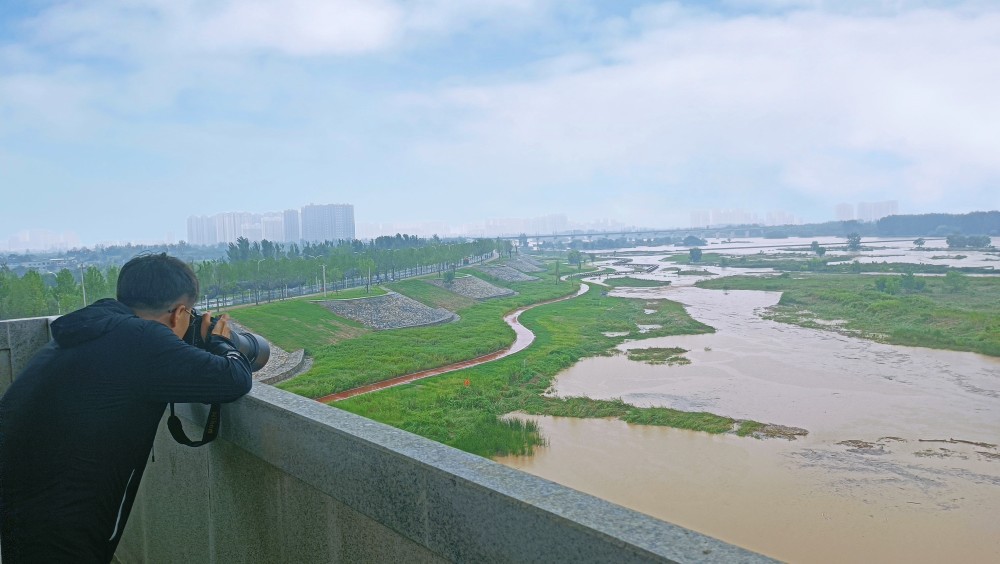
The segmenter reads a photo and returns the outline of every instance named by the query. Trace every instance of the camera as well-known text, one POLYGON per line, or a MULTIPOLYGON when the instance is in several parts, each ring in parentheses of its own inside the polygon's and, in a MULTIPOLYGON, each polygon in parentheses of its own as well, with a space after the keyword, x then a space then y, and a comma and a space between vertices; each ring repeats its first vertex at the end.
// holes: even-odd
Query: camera
MULTIPOLYGON (((260 336, 249 332, 239 330, 231 326, 229 339, 237 349, 249 360, 252 372, 256 372, 266 365, 270 356, 270 346, 267 340, 260 336)), ((184 340, 189 343, 203 349, 207 349, 207 343, 202 337, 203 314, 199 311, 191 309, 192 320, 189 328, 185 335, 184 340)), ((211 317, 207 333, 211 334, 218 320, 218 317, 211 317)))

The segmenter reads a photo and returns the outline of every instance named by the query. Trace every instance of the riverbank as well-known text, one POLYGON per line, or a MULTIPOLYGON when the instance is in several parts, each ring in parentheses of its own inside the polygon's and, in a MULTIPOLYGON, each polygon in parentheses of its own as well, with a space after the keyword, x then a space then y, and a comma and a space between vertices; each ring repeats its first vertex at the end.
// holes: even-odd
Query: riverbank
POLYGON ((679 304, 667 300, 622 298, 591 291, 573 299, 536 308, 521 314, 521 322, 535 333, 536 337, 531 347, 513 356, 432 379, 338 402, 337 407, 402 428, 483 456, 510 454, 530 454, 534 447, 545 443, 533 423, 505 416, 513 412, 591 418, 613 417, 636 424, 666 426, 707 432, 762 436, 778 431, 780 427, 697 411, 690 412, 664 408, 643 408, 620 401, 553 397, 546 394, 555 375, 584 358, 620 354, 614 347, 629 339, 713 332, 711 327, 693 320, 679 304))
MULTIPOLYGON (((902 276, 884 277, 857 275, 814 274, 809 275, 751 276, 735 276, 697 282, 696 286, 709 289, 781 291, 782 296, 778 304, 767 309, 765 315, 769 319, 810 328, 827 330, 886 343, 961 351, 968 351, 1000 357, 1000 278, 957 275, 917 278, 922 289, 912 291, 900 289, 894 293, 878 289, 880 280, 902 280, 902 276)), ((892 288, 891 283, 882 282, 883 288, 892 288)))
MULTIPOLYGON (((679 304, 670 301, 611 297, 605 292, 591 292, 568 301, 546 305, 524 313, 520 320, 537 335, 534 344, 527 350, 486 365, 338 402, 336 406, 484 456, 530 452, 545 441, 532 423, 504 417, 511 412, 579 417, 614 417, 636 424, 665 426, 716 433, 762 436, 786 436, 787 428, 695 410, 638 407, 621 401, 550 397, 545 394, 556 374, 586 357, 621 354, 615 347, 627 340, 713 332, 712 327, 694 321, 679 304)), ((537 273, 538 281, 508 281, 477 272, 471 274, 517 293, 509 297, 479 302, 418 278, 389 285, 390 289, 433 308, 446 308, 459 314, 460 321, 437 326, 374 332, 349 320, 339 319, 312 303, 272 304, 253 315, 255 329, 269 337, 275 324, 277 345, 294 336, 290 327, 302 328, 301 320, 320 328, 307 347, 313 362, 311 370, 278 386, 298 394, 317 398, 493 353, 513 343, 513 331, 503 323, 504 314, 517 308, 571 294, 580 285, 556 279, 554 264, 548 271, 537 273)), ((649 282, 636 280, 636 285, 649 286, 649 282)))

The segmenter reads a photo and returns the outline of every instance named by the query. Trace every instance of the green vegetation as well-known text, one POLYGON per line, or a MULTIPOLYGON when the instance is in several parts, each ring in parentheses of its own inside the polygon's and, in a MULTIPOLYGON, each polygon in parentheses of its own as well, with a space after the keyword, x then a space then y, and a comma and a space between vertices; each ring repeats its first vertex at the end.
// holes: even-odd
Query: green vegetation
POLYGON ((689 275, 698 276, 715 276, 716 274, 707 270, 699 269, 678 270, 677 274, 683 276, 689 275))
MULTIPOLYGON (((679 304, 665 300, 641 300, 610 297, 593 290, 575 298, 534 308, 521 314, 521 322, 534 331, 537 337, 531 347, 515 355, 490 363, 339 402, 336 406, 484 456, 531 452, 532 447, 543 442, 536 429, 510 426, 504 415, 512 412, 579 417, 618 417, 635 423, 665 425, 711 432, 730 432, 736 423, 731 419, 709 414, 692 414, 663 409, 642 409, 619 402, 574 398, 566 399, 543 397, 555 375, 585 357, 614 354, 614 347, 627 337, 608 337, 605 333, 635 333, 639 322, 661 325, 643 335, 647 337, 711 332, 712 328, 691 319, 679 304)), ((520 292, 532 282, 510 285, 520 292)), ((463 319, 478 308, 482 305, 462 313, 463 319)))
POLYGON ((606 285, 614 288, 623 287, 649 288, 658 287, 664 287, 670 285, 670 281, 660 280, 655 280, 639 279, 628 277, 624 277, 622 278, 610 278, 603 281, 606 285))
MULTIPOLYGON (((244 236, 229 244, 226 253, 228 260, 222 258, 191 263, 201 287, 200 301, 216 311, 231 304, 262 303, 302 296, 308 288, 319 288, 321 278, 327 290, 333 293, 356 285, 371 289, 385 281, 433 273, 442 276, 459 265, 480 263, 498 255, 511 257, 514 249, 510 241, 488 239, 443 241, 438 238, 425 239, 397 234, 393 237, 383 236, 368 242, 358 240, 287 245, 266 240, 251 242, 244 236)), ((61 268, 57 273, 28 268, 22 275, 16 274, 0 259, 0 319, 54 315, 66 313, 102 298, 113 297, 120 268, 114 265, 101 269, 93 265, 78 269, 61 268)), ((132 258, 138 249, 130 248, 122 261, 132 258)), ((183 247, 171 251, 185 251, 183 247)))
MULTIPOLYGON (((408 280, 390 284, 390 288, 432 307, 450 307, 460 315, 460 321, 436 326, 378 331, 361 330, 347 339, 340 338, 344 333, 335 334, 331 331, 313 338, 308 349, 314 360, 312 368, 308 372, 280 385, 284 389, 309 397, 318 397, 375 382, 484 355, 505 348, 514 341, 514 333, 503 321, 503 315, 519 307, 571 294, 579 288, 578 283, 557 281, 552 273, 538 273, 544 275, 543 280, 509 284, 519 295, 479 303, 420 280, 408 280)), ((282 323, 273 324, 267 319, 244 319, 244 310, 233 312, 234 319, 269 337, 273 328, 280 332, 282 323)), ((310 312, 311 318, 302 326, 309 327, 321 320, 330 325, 344 321, 313 303, 318 312, 310 312)), ((282 308, 292 302, 273 303, 276 320, 287 311, 282 308)), ((283 339, 274 338, 277 345, 282 346, 283 339)))
POLYGON ((653 365, 681 365, 690 364, 690 360, 682 355, 688 351, 682 348, 672 347, 670 348, 655 348, 629 349, 626 354, 630 360, 642 362, 653 365))
MULTIPOLYGON (((877 290, 878 280, 868 276, 846 275, 809 275, 794 277, 786 274, 774 277, 729 277, 719 280, 701 281, 697 285, 705 288, 737 290, 741 289, 779 291, 783 292, 781 299, 766 315, 771 319, 813 328, 832 330, 894 344, 976 352, 1000 357, 1000 277, 969 277, 953 271, 944 277, 920 277, 922 289, 903 292, 902 287, 896 294, 877 290)), ((905 280, 908 274, 896 279, 905 280)))
POLYGON ((290 300, 252 307, 240 308, 227 312, 237 322, 256 332, 266 335, 267 339, 283 349, 292 350, 303 348, 311 355, 335 343, 360 337, 372 331, 355 321, 336 316, 315 302, 304 300, 290 300))
MULTIPOLYGON (((881 262, 877 263, 863 263, 840 256, 830 256, 824 252, 823 256, 790 252, 732 256, 715 253, 704 253, 698 264, 724 267, 757 268, 764 268, 788 272, 808 272, 853 274, 866 273, 904 273, 943 274, 955 268, 943 265, 881 262)), ((662 261, 685 265, 691 264, 689 256, 685 254, 673 254, 663 258, 662 261)), ((967 273, 995 274, 994 270, 990 268, 974 267, 962 267, 959 271, 967 273)), ((934 256, 933 259, 949 259, 966 258, 965 256, 934 256)))

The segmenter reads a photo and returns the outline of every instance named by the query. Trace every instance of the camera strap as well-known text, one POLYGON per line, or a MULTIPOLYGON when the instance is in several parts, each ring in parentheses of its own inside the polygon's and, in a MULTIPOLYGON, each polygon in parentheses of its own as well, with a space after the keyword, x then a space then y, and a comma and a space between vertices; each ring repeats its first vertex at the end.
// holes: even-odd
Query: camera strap
POLYGON ((206 423, 204 427, 203 438, 199 441, 193 441, 186 436, 183 429, 181 421, 175 414, 175 407, 172 402, 170 405, 170 415, 167 421, 168 429, 173 437, 178 443, 192 447, 198 447, 208 443, 215 439, 218 434, 221 411, 221 406, 217 403, 211 405, 206 423))

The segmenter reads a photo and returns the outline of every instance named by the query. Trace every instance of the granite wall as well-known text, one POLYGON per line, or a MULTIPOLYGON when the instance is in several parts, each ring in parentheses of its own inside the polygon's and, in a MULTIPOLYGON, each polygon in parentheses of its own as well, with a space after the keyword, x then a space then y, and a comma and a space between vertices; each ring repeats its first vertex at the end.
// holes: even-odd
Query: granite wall
MULTIPOLYGON (((226 562, 768 562, 762 556, 559 485, 391 427, 256 382, 249 395, 223 407, 220 438, 206 447, 192 448, 174 443, 163 420, 133 513, 127 525, 116 559, 122 563, 226 562)), ((0 321, 0 375, 8 380, 48 338, 47 320, 0 321)), ((178 405, 188 436, 199 436, 208 406, 178 405)))

